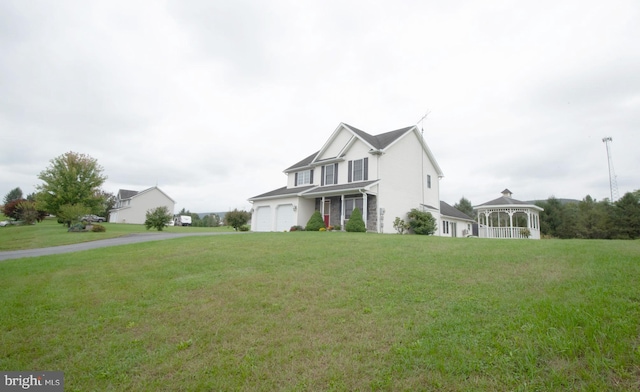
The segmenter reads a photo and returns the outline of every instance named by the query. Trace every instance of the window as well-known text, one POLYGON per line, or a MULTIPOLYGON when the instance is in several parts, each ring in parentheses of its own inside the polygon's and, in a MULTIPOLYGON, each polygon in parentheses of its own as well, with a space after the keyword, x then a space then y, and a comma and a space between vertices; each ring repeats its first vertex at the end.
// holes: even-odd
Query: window
POLYGON ((363 198, 347 198, 349 199, 345 199, 345 219, 350 219, 351 215, 353 211, 356 207, 363 213, 363 198))
POLYGON ((443 234, 448 234, 449 232, 449 222, 447 221, 443 221, 443 234))
POLYGON ((430 190, 431 186, 431 176, 429 175, 427 175, 427 186, 430 190))
POLYGON ((336 163, 330 165, 326 165, 322 167, 322 178, 321 185, 332 185, 337 184, 338 174, 338 164, 336 163))
POLYGON ((368 158, 364 158, 362 159, 349 161, 349 165, 348 182, 364 181, 368 180, 368 158))
POLYGON ((298 186, 302 185, 311 184, 313 181, 313 174, 311 170, 307 170, 301 172, 295 173, 295 185, 298 186))

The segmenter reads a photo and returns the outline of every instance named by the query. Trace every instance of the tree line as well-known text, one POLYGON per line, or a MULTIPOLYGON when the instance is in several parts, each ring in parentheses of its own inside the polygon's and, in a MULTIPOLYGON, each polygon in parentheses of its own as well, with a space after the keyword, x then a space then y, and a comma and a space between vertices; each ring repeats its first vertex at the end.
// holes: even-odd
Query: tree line
MULTIPOLYGON (((552 196, 544 201, 538 201, 534 204, 544 209, 540 214, 540 227, 541 235, 547 238, 555 238, 568 239, 572 238, 591 239, 640 239, 640 189, 627 193, 621 198, 614 202, 607 199, 597 201, 588 195, 580 201, 562 201, 552 196)), ((470 201, 462 197, 459 203, 455 203, 454 207, 477 220, 477 216, 470 201)))
POLYGON ((563 238, 606 239, 635 239, 640 238, 640 190, 626 193, 623 197, 612 203, 607 199, 597 201, 588 195, 581 201, 564 203, 553 197, 535 204, 545 209, 540 214, 540 224, 541 234, 548 237, 563 238))
MULTIPOLYGON (((115 206, 116 196, 112 193, 106 192, 102 187, 107 178, 101 165, 93 158, 88 155, 74 152, 68 152, 51 160, 49 166, 39 174, 37 178, 43 182, 35 187, 37 191, 25 197, 21 189, 17 187, 6 194, 0 209, 6 217, 26 224, 30 224, 41 221, 46 215, 55 215, 59 223, 63 223, 68 227, 77 222, 82 216, 93 214, 107 218, 111 209, 115 206)), ((209 214, 201 218, 198 214, 182 209, 179 214, 192 216, 192 226, 207 227, 215 227, 222 224, 220 215, 214 214, 209 214)), ((248 222, 251 216, 249 212, 236 210, 226 213, 224 223, 239 230, 248 222)), ((157 221, 164 227, 174 218, 170 211, 159 213, 157 221)))

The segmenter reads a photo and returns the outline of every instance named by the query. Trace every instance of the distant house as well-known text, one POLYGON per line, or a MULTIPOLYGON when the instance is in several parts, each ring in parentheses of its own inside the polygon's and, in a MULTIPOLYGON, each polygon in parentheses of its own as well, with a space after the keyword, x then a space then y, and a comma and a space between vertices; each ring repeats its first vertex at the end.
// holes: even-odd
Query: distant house
POLYGON ((440 208, 441 222, 439 227, 441 236, 456 237, 464 237, 471 236, 473 224, 476 223, 474 219, 461 211, 443 201, 440 201, 440 208))
POLYGON ((115 207, 109 213, 109 221, 115 223, 144 224, 147 211, 161 206, 166 206, 172 216, 174 212, 175 201, 165 193, 157 187, 152 187, 139 192, 135 191, 122 189, 118 191, 115 207))
POLYGON ((440 222, 439 181, 443 173, 417 127, 412 126, 376 135, 372 135, 342 122, 319 150, 283 171, 288 176, 286 186, 255 196, 248 200, 253 203, 251 228, 255 231, 285 231, 296 225, 305 226, 314 211, 320 211, 326 225, 345 227, 355 207, 361 211, 368 231, 382 233, 395 233, 393 222, 396 216, 406 220, 406 214, 414 208, 429 212, 440 222))

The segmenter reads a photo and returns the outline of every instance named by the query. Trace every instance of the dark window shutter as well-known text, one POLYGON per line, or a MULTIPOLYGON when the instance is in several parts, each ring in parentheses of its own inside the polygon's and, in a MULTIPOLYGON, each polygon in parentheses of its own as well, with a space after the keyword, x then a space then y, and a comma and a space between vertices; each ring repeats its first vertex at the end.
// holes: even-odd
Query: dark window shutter
POLYGON ((324 184, 325 178, 325 169, 323 165, 321 168, 321 186, 325 185, 324 184))
POLYGON ((338 163, 335 163, 334 166, 334 184, 338 184, 338 163))
POLYGON ((352 182, 352 160, 348 161, 348 181, 349 183, 352 182))
POLYGON ((314 171, 312 168, 310 171, 310 184, 313 184, 313 177, 314 171))
POLYGON ((366 157, 364 158, 363 169, 363 180, 366 181, 368 180, 368 157, 366 157))
POLYGON ((295 173, 294 187, 295 186, 299 185, 298 184, 298 173, 295 173))

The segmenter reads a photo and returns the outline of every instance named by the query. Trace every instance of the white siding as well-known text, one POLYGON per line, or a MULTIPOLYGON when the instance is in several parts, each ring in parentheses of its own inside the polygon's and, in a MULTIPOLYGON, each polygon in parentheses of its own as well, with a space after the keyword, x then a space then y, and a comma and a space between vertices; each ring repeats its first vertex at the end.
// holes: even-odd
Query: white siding
POLYGON ((169 212, 173 215, 174 211, 175 203, 157 188, 154 187, 139 193, 132 198, 130 205, 111 214, 114 223, 144 224, 147 211, 162 206, 166 206, 169 212))
MULTIPOLYGON (((413 208, 420 208, 421 203, 439 209, 439 178, 435 167, 424 150, 416 134, 412 132, 399 140, 382 155, 379 162, 379 168, 381 184, 378 199, 378 208, 385 208, 384 225, 383 233, 394 233, 393 222, 396 216, 406 220, 406 214, 413 208), (427 175, 431 175, 431 189, 427 185, 427 175)), ((439 221, 439 213, 431 211, 432 215, 439 221)))

